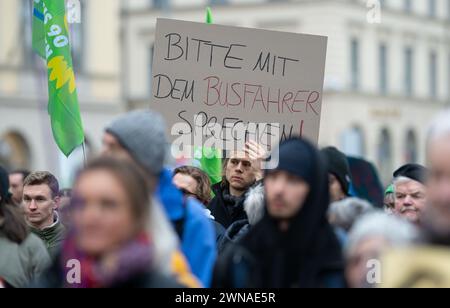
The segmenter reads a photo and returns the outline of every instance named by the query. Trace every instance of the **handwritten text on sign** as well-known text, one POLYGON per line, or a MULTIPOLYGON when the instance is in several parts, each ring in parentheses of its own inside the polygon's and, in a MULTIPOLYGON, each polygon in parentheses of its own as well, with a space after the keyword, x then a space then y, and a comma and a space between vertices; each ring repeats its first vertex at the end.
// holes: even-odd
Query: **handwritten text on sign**
POLYGON ((327 37, 195 23, 163 19, 157 21, 156 39, 153 66, 153 95, 152 108, 161 112, 168 121, 170 134, 174 140, 181 135, 196 135, 209 136, 225 142, 230 138, 236 138, 233 131, 238 127, 245 132, 245 138, 252 133, 260 141, 275 129, 279 130, 279 138, 283 139, 293 135, 302 135, 317 143, 319 131, 326 51, 327 37))

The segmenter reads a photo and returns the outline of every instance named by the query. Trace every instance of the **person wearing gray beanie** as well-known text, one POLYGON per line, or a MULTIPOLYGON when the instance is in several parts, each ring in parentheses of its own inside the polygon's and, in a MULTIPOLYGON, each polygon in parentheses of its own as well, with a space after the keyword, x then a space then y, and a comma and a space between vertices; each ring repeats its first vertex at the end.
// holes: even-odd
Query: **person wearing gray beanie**
MULTIPOLYGON (((209 287, 211 283, 212 273, 216 258, 216 240, 214 227, 209 218, 205 213, 203 205, 198 201, 192 198, 185 198, 180 190, 173 184, 172 171, 163 167, 168 151, 168 140, 166 134, 166 125, 164 119, 159 113, 149 110, 137 110, 125 114, 119 117, 106 127, 103 139, 103 154, 122 159, 132 160, 146 170, 149 180, 155 183, 154 197, 161 206, 162 213, 155 213, 161 209, 157 206, 152 207, 154 213, 150 214, 150 220, 151 236, 155 242, 156 250, 160 250, 166 240, 152 236, 157 234, 156 226, 164 222, 170 222, 169 230, 180 240, 182 252, 186 258, 193 275, 198 279, 202 286, 209 287), (164 215, 166 219, 161 219, 164 215)), ((172 256, 168 256, 165 261, 170 262, 172 256)))
POLYGON ((166 127, 165 122, 161 115, 150 110, 137 110, 121 116, 115 120, 105 129, 106 133, 113 135, 124 149, 132 156, 134 160, 142 166, 154 176, 158 176, 163 169, 166 154, 167 140, 165 129, 166 127))

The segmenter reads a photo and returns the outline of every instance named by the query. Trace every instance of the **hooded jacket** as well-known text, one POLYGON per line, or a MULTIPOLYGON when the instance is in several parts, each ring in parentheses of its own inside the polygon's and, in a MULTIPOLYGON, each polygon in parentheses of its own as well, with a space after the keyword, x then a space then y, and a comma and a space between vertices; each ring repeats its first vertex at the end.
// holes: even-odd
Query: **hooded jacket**
POLYGON ((340 244, 326 218, 326 214, 329 202, 329 198, 327 174, 323 161, 318 151, 309 143, 300 139, 290 139, 280 145, 279 152, 280 163, 277 169, 296 175, 301 174, 301 178, 309 184, 310 190, 301 208, 295 216, 291 218, 288 230, 283 232, 279 227, 279 222, 270 216, 266 209, 263 219, 251 229, 249 233, 236 245, 228 247, 217 263, 214 282, 214 287, 249 288, 328 287, 341 287, 345 286, 343 275, 343 262, 340 244))
POLYGON ((173 223, 174 227, 181 222, 182 227, 181 234, 181 249, 189 264, 192 272, 200 281, 204 287, 209 287, 211 284, 213 270, 217 255, 216 248, 216 233, 212 222, 206 214, 204 207, 200 202, 192 198, 185 199, 180 191, 176 188, 172 182, 172 173, 168 170, 164 170, 161 174, 157 191, 157 196, 164 207, 169 220, 173 223))

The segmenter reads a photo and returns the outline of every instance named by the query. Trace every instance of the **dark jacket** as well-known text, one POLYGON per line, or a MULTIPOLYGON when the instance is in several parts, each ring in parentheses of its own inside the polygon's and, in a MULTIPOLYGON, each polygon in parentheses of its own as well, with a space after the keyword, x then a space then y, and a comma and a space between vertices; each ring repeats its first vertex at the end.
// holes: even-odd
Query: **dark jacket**
POLYGON ((250 188, 246 194, 244 205, 244 210, 246 214, 248 219, 239 220, 235 222, 225 231, 223 235, 218 242, 218 250, 219 254, 223 253, 228 245, 237 243, 244 238, 246 234, 250 231, 252 226, 257 224, 261 220, 264 215, 265 200, 264 193, 264 188, 261 181, 256 184, 250 188))
POLYGON ((250 225, 247 219, 243 219, 235 222, 227 229, 221 238, 218 243, 218 252, 219 254, 223 253, 228 246, 234 244, 238 243, 249 231, 250 229, 250 225))
POLYGON ((248 219, 244 209, 245 194, 236 204, 225 200, 224 195, 228 189, 226 186, 221 183, 218 183, 214 185, 213 184, 212 189, 215 195, 208 205, 208 208, 211 212, 211 214, 218 223, 220 223, 226 230, 233 223, 239 220, 248 219))
POLYGON ((214 225, 216 237, 216 243, 219 245, 220 242, 224 236, 226 231, 224 227, 221 224, 214 220, 212 220, 214 225))
POLYGON ((237 288, 281 288, 300 287, 304 288, 325 287, 345 287, 343 271, 343 259, 340 244, 326 218, 329 201, 328 176, 323 166, 323 160, 315 147, 303 140, 297 139, 292 139, 281 145, 279 152, 281 170, 291 173, 296 170, 302 170, 302 179, 309 184, 310 190, 298 213, 289 219, 289 226, 287 230, 280 229, 278 221, 269 215, 267 209, 261 221, 251 228, 248 234, 236 244, 229 246, 217 262, 213 283, 213 287, 237 288))

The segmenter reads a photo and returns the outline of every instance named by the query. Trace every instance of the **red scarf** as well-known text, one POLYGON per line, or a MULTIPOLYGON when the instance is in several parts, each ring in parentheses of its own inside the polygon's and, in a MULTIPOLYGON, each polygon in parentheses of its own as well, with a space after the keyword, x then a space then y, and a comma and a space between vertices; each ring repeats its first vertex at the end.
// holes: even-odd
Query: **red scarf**
POLYGON ((61 263, 64 269, 64 275, 65 287, 72 288, 104 288, 116 286, 124 283, 136 276, 151 271, 153 252, 151 242, 147 234, 143 232, 133 240, 130 241, 114 252, 100 258, 93 258, 87 255, 78 249, 73 235, 67 238, 63 246, 61 263), (75 271, 79 268, 79 272, 75 271))

